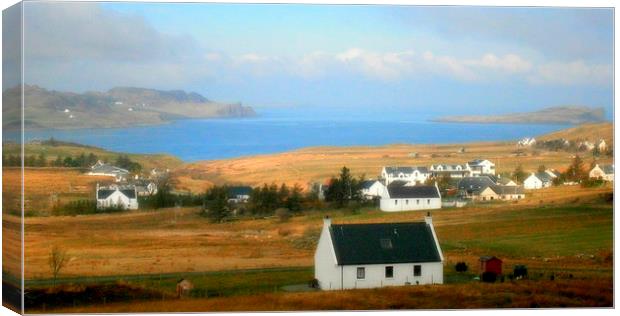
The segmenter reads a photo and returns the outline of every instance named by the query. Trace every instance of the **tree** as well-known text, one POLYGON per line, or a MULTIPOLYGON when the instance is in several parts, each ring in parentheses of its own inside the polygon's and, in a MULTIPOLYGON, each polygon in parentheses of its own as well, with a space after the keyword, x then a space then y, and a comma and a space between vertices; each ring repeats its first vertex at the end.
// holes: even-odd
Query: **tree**
POLYGON ((37 166, 41 167, 45 167, 47 165, 47 161, 46 156, 44 153, 40 153, 37 159, 36 164, 37 166))
POLYGON ((158 208, 162 208, 172 206, 174 202, 174 199, 171 193, 173 187, 175 183, 173 179, 167 174, 160 177, 157 182, 157 191, 155 195, 154 202, 152 206, 157 209, 158 208))
POLYGON ((466 272, 468 269, 468 265, 464 262, 458 262, 455 266, 455 271, 460 272, 466 272))
POLYGON ((519 164, 515 169, 512 175, 516 182, 521 183, 525 180, 526 174, 523 169, 521 165, 519 164))
POLYGON ((53 284, 55 287, 56 283, 57 277, 61 269, 66 265, 67 260, 66 252, 57 246, 55 246, 51 249, 48 260, 49 266, 51 270, 53 278, 53 284))
POLYGON ((444 191, 449 189, 451 185, 451 178, 449 174, 444 174, 435 179, 437 180, 437 184, 440 189, 440 190, 444 191))
POLYGON ((288 199, 287 198, 286 206, 291 212, 296 213, 301 211, 303 200, 301 187, 297 184, 295 184, 288 199))
POLYGON ((230 213, 230 209, 228 205, 228 188, 225 186, 221 187, 215 186, 210 188, 205 195, 205 208, 204 212, 209 219, 213 222, 218 223, 224 221, 228 217, 230 213))
POLYGON ((579 155, 576 155, 571 164, 566 171, 565 174, 566 179, 570 181, 579 181, 585 177, 585 173, 583 167, 583 161, 579 155))
POLYGON ((545 166, 546 165, 539 165, 538 170, 537 168, 537 172, 542 173, 543 173, 547 170, 545 166))
POLYGON ((350 170, 349 170, 345 165, 341 170, 339 178, 332 178, 330 185, 326 193, 326 200, 335 202, 337 208, 341 208, 347 206, 350 200, 361 195, 359 191, 360 189, 360 183, 351 177, 350 170))

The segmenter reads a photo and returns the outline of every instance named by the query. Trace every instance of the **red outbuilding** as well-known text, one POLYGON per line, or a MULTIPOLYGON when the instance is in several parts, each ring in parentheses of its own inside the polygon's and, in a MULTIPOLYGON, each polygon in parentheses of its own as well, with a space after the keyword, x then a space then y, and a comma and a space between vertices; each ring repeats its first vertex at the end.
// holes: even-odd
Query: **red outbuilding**
POLYGON ((497 275, 501 275, 502 273, 502 260, 494 256, 484 256, 480 257, 480 273, 481 275, 486 272, 492 272, 496 274, 497 275))

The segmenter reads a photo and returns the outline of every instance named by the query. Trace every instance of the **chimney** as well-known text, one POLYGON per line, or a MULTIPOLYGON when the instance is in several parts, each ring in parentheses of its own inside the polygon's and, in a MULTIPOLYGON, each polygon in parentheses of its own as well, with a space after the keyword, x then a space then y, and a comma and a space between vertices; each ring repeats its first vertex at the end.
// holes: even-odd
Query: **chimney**
POLYGON ((324 223, 324 227, 330 227, 331 225, 331 217, 330 219, 329 215, 325 215, 327 216, 324 216, 323 223, 324 223))
POLYGON ((432 226, 432 217, 430 212, 427 212, 427 214, 424 219, 426 224, 432 226))

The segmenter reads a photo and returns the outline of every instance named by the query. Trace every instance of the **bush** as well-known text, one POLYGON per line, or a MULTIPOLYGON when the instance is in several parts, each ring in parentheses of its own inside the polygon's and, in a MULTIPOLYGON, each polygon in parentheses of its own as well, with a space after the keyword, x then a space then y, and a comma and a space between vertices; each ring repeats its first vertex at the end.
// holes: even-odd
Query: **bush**
POLYGON ((468 267, 466 263, 464 262, 458 262, 455 266, 455 271, 460 272, 466 272, 468 269, 468 267))
POLYGON ((482 278, 480 279, 484 282, 489 283, 494 283, 497 279, 497 274, 493 272, 487 271, 482 274, 482 278))
POLYGON ((286 222, 288 221, 290 217, 289 210, 285 208, 278 208, 277 210, 276 208, 275 214, 278 218, 280 222, 286 222))

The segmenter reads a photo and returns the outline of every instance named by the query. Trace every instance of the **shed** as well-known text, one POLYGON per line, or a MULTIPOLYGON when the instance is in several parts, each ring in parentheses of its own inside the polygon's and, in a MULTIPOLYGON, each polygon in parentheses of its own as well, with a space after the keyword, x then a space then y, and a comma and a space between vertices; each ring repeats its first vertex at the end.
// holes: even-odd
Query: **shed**
POLYGON ((194 286, 189 280, 183 278, 178 281, 176 286, 176 290, 177 298, 186 297, 189 295, 194 286))
POLYGON ((484 256, 480 257, 480 273, 481 275, 486 272, 492 272, 496 274, 497 275, 501 275, 502 273, 502 260, 494 256, 484 256))

